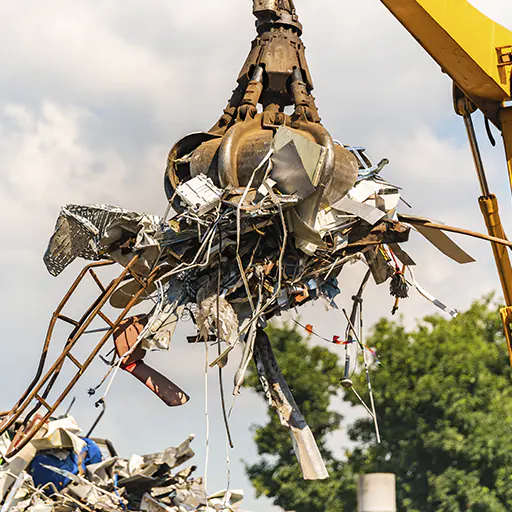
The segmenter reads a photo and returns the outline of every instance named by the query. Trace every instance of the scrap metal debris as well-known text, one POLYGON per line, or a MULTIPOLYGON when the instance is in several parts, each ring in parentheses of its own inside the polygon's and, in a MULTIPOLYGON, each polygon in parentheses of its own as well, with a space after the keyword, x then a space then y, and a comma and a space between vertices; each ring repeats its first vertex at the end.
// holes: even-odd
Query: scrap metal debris
POLYGON ((303 469, 305 479, 324 479, 329 477, 313 435, 298 407, 277 363, 268 337, 264 331, 259 331, 256 338, 254 355, 257 369, 262 385, 271 406, 276 407, 281 423, 290 429, 294 448, 297 458, 303 469))
MULTIPOLYGON (((151 305, 145 316, 125 319, 114 333, 116 350, 122 369, 133 374, 170 406, 188 402, 188 396, 176 385, 144 364, 142 360, 146 350, 167 349, 183 309, 188 308, 197 327, 198 340, 220 341, 225 347, 212 364, 224 367, 234 347, 243 342, 244 348, 235 381, 234 393, 239 394, 250 361, 254 358, 272 406, 276 408, 283 424, 290 430, 305 479, 322 479, 328 476, 315 442, 271 354, 270 342, 264 342, 262 330, 271 318, 312 301, 323 299, 329 307, 334 307, 342 271, 353 261, 364 261, 377 284, 389 282, 396 309, 399 300, 408 297, 408 286, 404 270, 398 267, 399 259, 414 264, 400 245, 408 241, 411 226, 398 220, 397 210, 401 196, 400 189, 361 165, 361 176, 354 174, 347 190, 337 194, 334 203, 327 202, 318 185, 318 165, 325 156, 321 146, 289 128, 280 126, 270 143, 271 149, 254 169, 246 186, 217 188, 210 178, 200 174, 178 186, 172 200, 175 213, 171 220, 125 211, 115 207, 95 206, 65 206, 45 257, 50 273, 77 257, 109 259, 122 264, 140 258, 136 270, 141 279, 156 269, 155 283, 142 298, 151 305), (85 227, 78 239, 65 221, 73 211, 73 223, 85 227)), ((131 278, 114 292, 109 303, 114 307, 123 308, 142 287, 136 278, 131 278)), ((364 150, 349 148, 360 157, 364 150)), ((415 279, 411 284, 419 289, 415 279)))
POLYGON ((195 456, 190 446, 194 435, 177 447, 171 447, 160 453, 142 456, 134 455, 129 459, 119 458, 110 440, 82 437, 78 426, 71 416, 49 421, 32 441, 14 458, 6 458, 6 451, 11 439, 16 437, 16 428, 3 434, 0 444, 0 501, 2 512, 57 512, 95 511, 100 512, 135 511, 148 512, 239 511, 243 496, 243 491, 224 491, 208 497, 201 478, 193 477, 195 466, 175 471, 195 456))
MULTIPOLYGON (((313 85, 301 39, 302 29, 292 0, 254 0, 258 34, 240 74, 238 84, 220 119, 209 131, 191 134, 178 141, 170 152, 164 181, 169 206, 163 218, 104 205, 63 207, 44 259, 49 272, 56 277, 77 258, 100 262, 86 266, 52 317, 36 378, 0 425, 0 435, 4 435, 24 416, 19 443, 8 442, 8 458, 26 449, 110 338, 115 342, 107 376, 112 380, 119 368, 132 374, 169 406, 180 406, 190 399, 185 391, 142 361, 147 350, 168 350, 179 319, 186 314, 197 326, 196 342, 217 343, 218 353, 210 365, 224 368, 237 345, 243 345, 234 384, 234 395, 240 393, 250 361, 255 360, 271 406, 275 408, 284 426, 289 428, 305 479, 325 479, 328 475, 316 443, 273 357, 270 343, 262 331, 270 319, 320 298, 334 309, 344 273, 355 262, 363 262, 376 284, 390 283, 394 312, 408 295, 410 286, 453 317, 457 314, 419 286, 411 269, 415 262, 402 246, 414 229, 459 264, 474 260, 440 230, 439 226, 419 217, 400 215, 398 209, 403 200, 400 188, 382 178, 383 170, 390 162, 384 158, 375 166, 362 147, 337 144, 322 123, 312 93, 313 85), (88 273, 100 287, 100 295, 77 321, 61 312, 88 273), (42 372, 57 320, 70 324, 74 328, 61 355, 47 373, 42 372), (79 370, 61 396, 51 405, 46 401, 64 365, 70 359, 79 370), (99 332, 104 334, 85 363, 77 361, 70 352, 84 334, 99 332), (94 271, 102 261, 123 265, 121 276, 104 286, 94 271), (107 303, 120 313, 114 321, 102 310, 107 303), (107 328, 98 330, 89 328, 96 317, 106 322, 107 328), (134 305, 146 306, 146 313, 128 317, 134 305), (48 412, 32 425, 33 416, 43 406, 48 412), (284 109, 294 107, 291 115, 284 109)), ((87 500, 89 494, 105 507, 120 507, 115 485, 99 490, 84 483, 81 475, 70 480, 83 491, 71 499, 87 500)), ((356 340, 365 354, 362 332, 349 325, 345 341, 335 334, 332 343, 348 345, 356 340)), ((140 496, 141 510, 160 510, 160 494, 140 496)), ((129 468, 123 467, 122 483, 132 478, 129 468)), ((378 427, 373 398, 370 411, 378 427)), ((155 479, 154 472, 144 478, 155 479)))

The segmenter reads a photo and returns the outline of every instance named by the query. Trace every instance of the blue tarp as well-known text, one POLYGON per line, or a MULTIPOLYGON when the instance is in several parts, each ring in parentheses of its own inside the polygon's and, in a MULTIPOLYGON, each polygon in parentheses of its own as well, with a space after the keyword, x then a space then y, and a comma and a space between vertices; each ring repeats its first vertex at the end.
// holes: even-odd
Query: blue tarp
MULTIPOLYGON (((43 466, 50 466, 69 471, 76 475, 78 471, 79 456, 71 450, 69 450, 67 456, 63 457, 63 450, 49 450, 39 452, 33 460, 29 468, 29 472, 33 479, 36 487, 40 487, 52 482, 59 491, 70 483, 70 479, 64 477, 49 469, 43 466)), ((84 471, 86 466, 98 463, 102 461, 102 457, 100 449, 95 442, 87 438, 82 438, 86 443, 86 447, 84 447, 85 455, 83 459, 82 468, 84 471)))

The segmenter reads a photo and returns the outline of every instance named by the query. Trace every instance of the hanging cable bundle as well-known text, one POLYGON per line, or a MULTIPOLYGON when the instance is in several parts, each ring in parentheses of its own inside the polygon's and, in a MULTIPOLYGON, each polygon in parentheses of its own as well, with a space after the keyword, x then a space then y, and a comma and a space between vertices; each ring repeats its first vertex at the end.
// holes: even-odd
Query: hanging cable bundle
POLYGON ((405 299, 409 297, 409 287, 404 276, 403 272, 396 272, 392 277, 390 284, 390 292, 393 297, 400 299, 405 299))
POLYGON ((390 294, 396 298, 394 306, 392 310, 392 314, 395 315, 398 310, 399 304, 400 299, 405 299, 409 297, 409 286, 406 280, 404 274, 405 268, 401 271, 397 270, 395 274, 392 277, 390 283, 390 294))

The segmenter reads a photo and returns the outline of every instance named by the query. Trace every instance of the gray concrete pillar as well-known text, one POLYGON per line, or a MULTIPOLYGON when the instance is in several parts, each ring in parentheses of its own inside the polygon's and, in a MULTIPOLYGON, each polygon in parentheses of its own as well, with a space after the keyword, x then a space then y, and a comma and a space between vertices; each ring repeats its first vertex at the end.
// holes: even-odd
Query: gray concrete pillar
POLYGON ((396 512, 396 478, 394 474, 376 473, 377 474, 360 475, 359 479, 358 498, 358 512, 396 512))

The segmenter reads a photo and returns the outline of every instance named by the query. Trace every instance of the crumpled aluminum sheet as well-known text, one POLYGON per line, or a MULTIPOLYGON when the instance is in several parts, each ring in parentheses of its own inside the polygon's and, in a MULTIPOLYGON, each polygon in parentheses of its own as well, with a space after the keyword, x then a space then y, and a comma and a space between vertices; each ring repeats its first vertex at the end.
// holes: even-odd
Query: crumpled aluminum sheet
POLYGON ((196 317, 196 321, 200 337, 204 340, 208 340, 210 334, 219 332, 220 339, 229 343, 237 338, 239 323, 238 317, 234 309, 224 297, 214 295, 203 300, 200 304, 196 317))
MULTIPOLYGON (((56 224, 54 233, 51 238, 43 259, 50 274, 57 277, 62 272, 77 258, 81 258, 94 261, 106 256, 105 252, 113 244, 122 238, 124 230, 137 235, 136 244, 136 249, 156 249, 155 257, 158 257, 159 243, 152 237, 161 231, 159 224, 160 218, 126 210, 115 206, 98 204, 89 206, 75 205, 67 205, 62 208, 56 224)), ((114 260, 125 265, 132 257, 123 255, 120 250, 107 254, 114 260)))
POLYGON ((38 450, 63 449, 72 449, 78 456, 87 445, 79 435, 81 431, 76 422, 70 415, 68 417, 50 422, 48 425, 48 429, 44 437, 32 440, 32 445, 38 450))
POLYGON ((162 303, 159 303, 155 311, 150 319, 142 337, 141 346, 144 350, 153 351, 161 351, 170 349, 171 341, 188 300, 188 296, 183 283, 176 279, 172 279, 166 286, 166 291, 164 295, 162 303))
POLYGON ((123 209, 114 206, 104 205, 83 206, 79 205, 67 205, 62 208, 56 224, 55 231, 51 238, 46 252, 43 259, 50 274, 57 276, 78 257, 90 260, 97 260, 101 258, 99 246, 107 228, 114 220, 130 213, 123 209))

